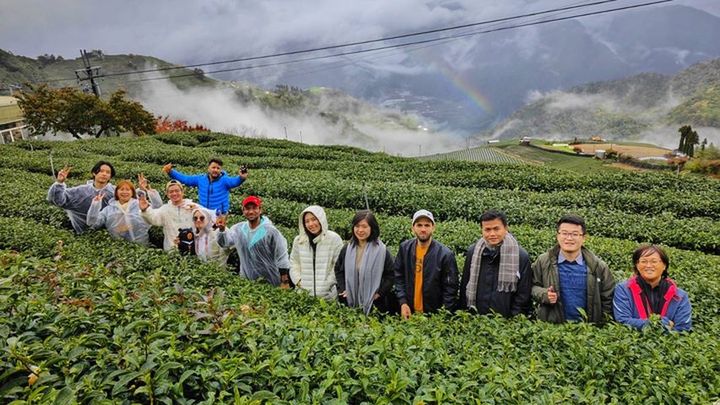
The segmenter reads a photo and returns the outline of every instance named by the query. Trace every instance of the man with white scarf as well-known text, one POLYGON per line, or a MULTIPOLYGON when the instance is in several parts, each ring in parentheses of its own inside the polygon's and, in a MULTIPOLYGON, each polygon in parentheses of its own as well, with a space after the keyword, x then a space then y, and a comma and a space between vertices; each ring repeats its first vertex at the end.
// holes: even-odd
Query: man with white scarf
POLYGON ((489 210, 482 214, 480 219, 482 238, 467 249, 460 290, 460 307, 481 315, 495 312, 507 318, 520 314, 529 315, 531 306, 532 272, 528 253, 518 243, 514 237, 508 230, 507 219, 504 213, 494 210, 489 210))

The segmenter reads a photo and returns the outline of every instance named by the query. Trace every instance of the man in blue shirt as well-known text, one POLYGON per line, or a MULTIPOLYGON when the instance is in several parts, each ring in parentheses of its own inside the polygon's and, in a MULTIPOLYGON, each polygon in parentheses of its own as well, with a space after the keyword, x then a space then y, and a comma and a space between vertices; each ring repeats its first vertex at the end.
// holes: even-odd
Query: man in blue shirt
POLYGON ((228 176, 226 172, 222 170, 223 163, 220 159, 214 158, 209 161, 207 174, 189 175, 180 172, 174 169, 171 163, 166 164, 162 169, 171 178, 180 182, 185 185, 198 188, 198 203, 204 207, 224 215, 228 213, 229 209, 230 201, 229 197, 231 189, 240 186, 248 177, 247 169, 243 167, 239 170, 239 176, 228 176))
POLYGON ((615 282, 607 264, 583 246, 586 238, 586 227, 584 219, 576 215, 565 215, 557 222, 557 245, 538 257, 533 266, 533 279, 532 296, 538 302, 537 313, 538 319, 550 322, 582 321, 584 311, 587 321, 594 323, 602 323, 606 317, 612 317, 612 301, 615 282))

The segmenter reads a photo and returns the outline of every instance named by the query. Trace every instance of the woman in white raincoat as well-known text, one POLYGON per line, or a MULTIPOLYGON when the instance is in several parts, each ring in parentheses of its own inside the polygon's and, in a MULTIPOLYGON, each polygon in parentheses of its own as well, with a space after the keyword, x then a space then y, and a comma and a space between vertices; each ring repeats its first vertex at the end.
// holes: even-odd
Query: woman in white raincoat
MULTIPOLYGON (((121 238, 147 246, 149 245, 149 237, 148 233, 150 225, 142 218, 134 185, 129 180, 121 180, 116 186, 113 199, 109 201, 106 207, 102 209, 102 195, 95 196, 87 213, 87 225, 95 229, 105 227, 112 236, 119 239, 121 238)), ((149 188, 144 177, 141 173, 138 177, 141 193, 145 193, 149 197, 153 207, 158 209, 162 204, 162 199, 157 191, 149 188)))

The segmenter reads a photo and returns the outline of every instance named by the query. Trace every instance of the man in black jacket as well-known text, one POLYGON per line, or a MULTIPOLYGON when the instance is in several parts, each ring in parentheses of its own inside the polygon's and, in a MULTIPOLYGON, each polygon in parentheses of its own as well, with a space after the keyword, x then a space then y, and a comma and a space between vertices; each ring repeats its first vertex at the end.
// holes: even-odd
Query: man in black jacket
POLYGON ((394 265, 396 294, 401 307, 401 314, 404 319, 408 319, 413 312, 422 313, 428 313, 437 311, 442 307, 451 311, 455 309, 457 299, 458 277, 458 272, 454 254, 447 247, 432 239, 435 223, 432 213, 426 210, 419 210, 413 216, 412 229, 416 238, 401 243, 394 265))
POLYGON ((482 238, 467 249, 460 291, 460 307, 481 314, 496 312, 508 318, 520 314, 529 315, 531 307, 532 272, 528 254, 508 231, 506 215, 502 212, 491 210, 484 213, 480 218, 482 238))

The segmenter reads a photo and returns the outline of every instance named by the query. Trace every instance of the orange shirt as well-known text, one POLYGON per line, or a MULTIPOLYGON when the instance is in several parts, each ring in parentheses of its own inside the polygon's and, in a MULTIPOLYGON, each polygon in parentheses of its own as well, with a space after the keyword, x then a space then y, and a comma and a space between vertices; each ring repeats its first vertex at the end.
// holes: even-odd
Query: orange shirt
POLYGON ((413 307, 415 312, 423 313, 423 296, 422 292, 423 284, 423 263, 424 257, 427 252, 429 246, 422 246, 418 243, 416 247, 415 268, 414 292, 413 307))

